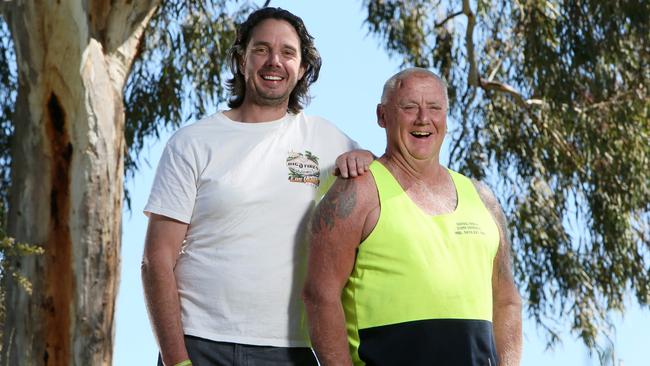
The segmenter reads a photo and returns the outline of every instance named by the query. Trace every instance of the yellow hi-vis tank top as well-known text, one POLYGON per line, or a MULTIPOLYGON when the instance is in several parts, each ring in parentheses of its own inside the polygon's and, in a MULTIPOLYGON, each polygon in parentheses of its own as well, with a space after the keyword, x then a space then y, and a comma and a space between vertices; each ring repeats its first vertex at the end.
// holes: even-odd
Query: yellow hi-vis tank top
POLYGON ((369 166, 378 190, 381 211, 377 223, 371 234, 360 244, 352 273, 343 291, 342 300, 346 318, 350 350, 355 364, 390 365, 497 365, 492 329, 492 267, 499 243, 498 228, 491 214, 483 203, 470 179, 448 169, 457 192, 457 208, 451 213, 431 216, 422 211, 410 198, 389 171, 380 162, 376 161, 369 166))

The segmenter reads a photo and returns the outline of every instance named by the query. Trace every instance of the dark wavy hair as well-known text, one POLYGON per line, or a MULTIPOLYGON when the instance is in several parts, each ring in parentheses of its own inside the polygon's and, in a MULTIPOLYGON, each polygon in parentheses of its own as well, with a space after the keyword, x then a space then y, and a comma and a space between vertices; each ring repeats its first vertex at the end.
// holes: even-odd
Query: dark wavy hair
POLYGON ((227 81, 227 87, 231 95, 228 102, 229 108, 238 108, 244 101, 246 85, 244 77, 239 68, 240 62, 244 54, 254 28, 263 20, 270 19, 284 20, 293 26, 300 40, 301 56, 301 64, 305 69, 304 75, 297 83, 290 95, 288 105, 289 113, 299 113, 307 103, 308 104, 311 98, 308 93, 309 86, 315 82, 318 78, 322 62, 320 55, 314 44, 314 39, 307 30, 301 18, 284 9, 272 7, 265 7, 250 14, 246 21, 238 26, 236 40, 229 50, 230 66, 233 77, 227 81))

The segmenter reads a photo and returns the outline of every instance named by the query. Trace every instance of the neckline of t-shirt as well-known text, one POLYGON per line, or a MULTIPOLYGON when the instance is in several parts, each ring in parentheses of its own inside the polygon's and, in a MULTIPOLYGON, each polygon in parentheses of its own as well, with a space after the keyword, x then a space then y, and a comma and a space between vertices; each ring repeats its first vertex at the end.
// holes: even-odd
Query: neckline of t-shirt
POLYGON ((241 129, 259 131, 265 131, 271 129, 278 128, 292 119, 295 118, 296 114, 287 113, 281 118, 276 120, 264 122, 245 122, 235 121, 226 116, 223 111, 219 111, 217 114, 219 118, 217 119, 222 123, 230 127, 241 129))

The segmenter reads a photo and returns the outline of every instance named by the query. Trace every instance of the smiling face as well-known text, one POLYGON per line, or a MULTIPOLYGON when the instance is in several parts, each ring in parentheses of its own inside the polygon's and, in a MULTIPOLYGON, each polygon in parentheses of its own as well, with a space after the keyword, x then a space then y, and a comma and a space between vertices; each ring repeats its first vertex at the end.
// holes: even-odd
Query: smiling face
POLYGON ((243 106, 252 104, 260 106, 287 107, 289 97, 297 83, 303 75, 305 70, 301 63, 300 40, 294 28, 287 21, 275 19, 266 19, 258 24, 253 30, 245 51, 241 66, 246 85, 246 91, 243 106))
POLYGON ((401 158, 411 161, 433 161, 438 162, 440 150, 446 133, 446 126, 447 104, 444 86, 440 81, 429 75, 422 73, 412 73, 399 80, 384 102, 377 107, 378 124, 386 129, 388 146, 387 147, 387 155, 401 158))

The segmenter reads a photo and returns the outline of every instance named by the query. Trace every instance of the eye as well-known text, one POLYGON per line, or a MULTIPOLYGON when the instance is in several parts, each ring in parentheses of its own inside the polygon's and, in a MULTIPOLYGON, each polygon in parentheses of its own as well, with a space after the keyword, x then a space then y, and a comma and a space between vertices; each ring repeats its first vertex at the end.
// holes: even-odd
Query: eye
POLYGON ((266 47, 260 46, 258 47, 254 47, 252 50, 253 53, 260 55, 266 54, 268 51, 266 47))
POLYGON ((284 49, 283 51, 283 55, 287 57, 295 57, 296 55, 296 50, 292 49, 284 49))
POLYGON ((402 109, 407 112, 417 112, 417 111, 419 108, 419 106, 415 104, 407 104, 402 106, 402 109))

